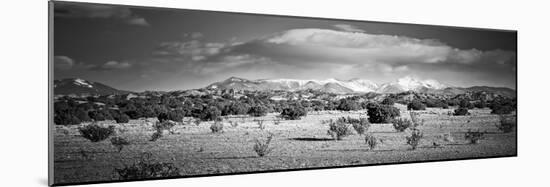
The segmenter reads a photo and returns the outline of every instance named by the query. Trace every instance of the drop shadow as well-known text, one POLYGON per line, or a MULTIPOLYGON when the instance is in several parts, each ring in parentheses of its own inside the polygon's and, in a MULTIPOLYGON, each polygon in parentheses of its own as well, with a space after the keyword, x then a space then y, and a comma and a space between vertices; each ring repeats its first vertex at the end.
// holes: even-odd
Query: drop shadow
POLYGON ((334 141, 334 139, 330 138, 315 138, 308 137, 304 138, 289 138, 289 140, 300 141, 334 141))

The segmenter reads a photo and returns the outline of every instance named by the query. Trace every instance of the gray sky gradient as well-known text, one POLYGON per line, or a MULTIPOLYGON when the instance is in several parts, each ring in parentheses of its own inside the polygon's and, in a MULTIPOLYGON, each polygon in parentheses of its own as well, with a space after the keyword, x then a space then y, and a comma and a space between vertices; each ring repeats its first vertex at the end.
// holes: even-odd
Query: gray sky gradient
POLYGON ((434 79, 451 85, 464 87, 479 85, 516 88, 516 56, 517 36, 515 32, 385 23, 312 19, 185 10, 140 8, 133 7, 55 2, 54 25, 54 75, 56 79, 77 77, 110 85, 116 88, 134 91, 155 90, 178 90, 204 87, 212 83, 234 76, 250 79, 276 78, 319 79, 337 78, 345 80, 355 78, 368 79, 381 84, 406 76, 413 76, 423 79, 434 79))

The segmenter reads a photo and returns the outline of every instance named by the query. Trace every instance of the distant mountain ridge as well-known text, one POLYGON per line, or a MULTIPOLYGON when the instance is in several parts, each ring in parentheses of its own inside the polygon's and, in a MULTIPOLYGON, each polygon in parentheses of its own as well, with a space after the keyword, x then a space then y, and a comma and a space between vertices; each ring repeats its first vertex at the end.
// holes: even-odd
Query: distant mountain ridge
POLYGON ((365 93, 369 92, 382 93, 397 93, 409 91, 433 93, 446 94, 458 94, 470 91, 498 92, 500 95, 515 96, 515 90, 508 88, 500 88, 484 86, 477 86, 465 88, 456 87, 433 80, 429 79, 425 80, 420 80, 410 76, 406 76, 395 81, 382 84, 378 84, 366 79, 361 79, 339 80, 334 78, 323 80, 310 80, 288 79, 265 79, 251 80, 235 77, 231 77, 223 81, 214 83, 206 87, 208 89, 224 89, 245 90, 260 91, 277 90, 294 91, 310 89, 326 92, 342 94, 353 93, 365 93))
POLYGON ((119 90, 106 85, 101 83, 89 81, 83 79, 77 78, 66 78, 68 79, 54 80, 54 94, 57 95, 100 95, 123 94, 130 93, 129 91, 119 90))

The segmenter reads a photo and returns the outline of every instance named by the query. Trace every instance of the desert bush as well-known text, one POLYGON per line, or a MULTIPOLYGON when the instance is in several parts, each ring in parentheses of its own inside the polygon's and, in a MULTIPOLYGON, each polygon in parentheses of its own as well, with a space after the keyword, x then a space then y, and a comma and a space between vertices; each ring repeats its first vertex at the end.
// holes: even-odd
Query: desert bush
POLYGON ((158 162, 150 158, 151 154, 149 153, 145 153, 141 155, 141 160, 132 164, 119 169, 120 168, 115 168, 115 171, 118 175, 121 180, 132 180, 145 179, 156 178, 171 177, 175 177, 180 176, 180 170, 174 164, 170 163, 158 162))
POLYGON ((223 131, 223 127, 224 127, 222 122, 218 121, 215 121, 210 127, 210 128, 213 134, 214 133, 222 133, 223 131))
POLYGON ((346 99, 341 99, 339 104, 336 109, 338 110, 347 111, 355 111, 361 109, 360 105, 355 101, 354 100, 346 99))
POLYGON ((76 125, 81 123, 81 122, 79 118, 75 116, 70 113, 56 113, 54 117, 54 123, 60 125, 76 125))
POLYGON ((194 122, 195 125, 198 126, 200 125, 202 121, 200 119, 196 119, 194 122))
POLYGON ((272 140, 273 136, 273 134, 270 134, 265 141, 262 141, 258 139, 255 140, 255 145, 254 143, 253 149, 257 154, 260 158, 261 157, 265 156, 272 152, 272 151, 274 148, 269 146, 272 140))
POLYGON ((515 120, 505 117, 507 116, 500 115, 499 118, 499 123, 496 125, 499 130, 505 133, 509 133, 513 131, 513 129, 516 124, 515 120))
POLYGON ((327 132, 327 134, 331 135, 335 140, 341 140, 342 138, 352 134, 352 132, 348 124, 344 122, 338 120, 336 121, 331 120, 329 123, 329 129, 327 132))
POLYGON ((407 110, 424 110, 426 109, 426 105, 425 105, 419 101, 415 100, 414 100, 407 105, 407 110))
POLYGON ((411 112, 410 111, 410 115, 412 123, 412 127, 415 128, 420 127, 418 126, 423 126, 424 122, 425 122, 424 119, 420 119, 420 115, 419 113, 411 112))
POLYGON ((411 131, 411 135, 406 137, 406 143, 411 146, 411 147, 414 151, 420 143, 421 139, 423 138, 423 134, 420 130, 416 129, 412 129, 411 131))
POLYGON ((248 112, 249 115, 256 117, 265 116, 267 113, 267 108, 263 106, 259 105, 256 105, 252 107, 251 106, 248 112))
POLYGON ((221 111, 216 107, 212 106, 211 107, 205 108, 202 112, 200 116, 200 120, 207 121, 217 120, 221 115, 221 111))
POLYGON ((480 140, 484 139, 485 132, 482 132, 478 130, 477 131, 473 131, 470 129, 468 129, 468 133, 467 131, 464 136, 467 141, 471 144, 475 144, 479 143, 480 140))
POLYGON ((84 126, 79 128, 79 131, 82 136, 83 137, 91 141, 92 142, 97 142, 102 141, 106 139, 113 134, 114 134, 114 126, 103 127, 94 123, 91 124, 86 126, 84 126))
POLYGON ((453 115, 457 116, 470 115, 470 113, 469 113, 467 108, 461 108, 463 107, 456 109, 455 108, 453 115))
POLYGON ((427 106, 425 107, 440 108, 447 109, 449 107, 447 103, 441 100, 435 99, 426 99, 424 103, 427 106))
POLYGON ((253 120, 257 122, 255 123, 257 123, 260 130, 264 130, 265 129, 264 120, 260 120, 262 119, 258 120, 253 120))
POLYGON ((386 105, 380 105, 373 103, 369 103, 367 106, 367 112, 369 117, 368 119, 370 123, 386 123, 391 122, 394 118, 399 116, 400 114, 399 109, 396 108, 392 106, 386 105))
POLYGON ((117 148, 118 152, 122 152, 121 151, 124 147, 125 146, 130 144, 131 143, 127 140, 121 137, 112 137, 110 140, 112 145, 116 148, 117 148))
POLYGON ((465 99, 464 99, 460 100, 460 101, 458 105, 459 105, 459 108, 463 108, 472 109, 474 108, 474 104, 473 104, 469 101, 465 99))
POLYGON ((481 100, 477 102, 473 105, 477 108, 478 108, 482 109, 487 107, 488 106, 485 100, 481 100))
POLYGON ((306 116, 307 114, 307 112, 304 107, 300 106, 294 106, 292 107, 284 108, 282 112, 281 113, 281 118, 288 120, 297 120, 301 119, 302 116, 306 116))
POLYGON ((229 123, 231 127, 235 128, 239 126, 239 123, 236 121, 234 122, 230 120, 229 123))
POLYGON ((387 97, 380 103, 384 105, 389 105, 391 106, 395 104, 395 99, 394 99, 390 97, 387 97))
POLYGON ((150 139, 148 140, 150 141, 154 141, 152 142, 156 141, 162 137, 163 135, 162 131, 155 131, 152 135, 150 139))
POLYGON ((130 118, 129 117, 129 116, 124 113, 119 112, 121 111, 115 110, 111 110, 110 113, 113 118, 116 122, 117 123, 128 123, 130 118))
POLYGON ((494 105, 492 108, 491 114, 510 114, 515 110, 513 106, 507 105, 494 105))
POLYGON ((409 120, 404 118, 399 118, 392 121, 392 124, 395 130, 399 132, 403 132, 408 128, 412 127, 413 125, 412 121, 409 120))
POLYGON ((367 132, 370 126, 370 123, 369 123, 367 118, 354 118, 347 116, 349 117, 345 118, 343 117, 338 119, 338 121, 341 121, 345 123, 351 124, 352 126, 358 134, 362 135, 366 132, 367 132))
POLYGON ((279 125, 281 122, 282 121, 278 118, 274 120, 274 125, 279 125))
POLYGON ((157 132, 165 130, 171 131, 171 129, 175 126, 176 126, 177 123, 174 122, 170 120, 168 120, 164 121, 160 122, 160 121, 155 123, 153 126, 157 132))
POLYGON ((365 142, 368 146, 370 150, 374 150, 377 145, 377 138, 373 135, 371 133, 367 133, 366 135, 365 133, 365 142))

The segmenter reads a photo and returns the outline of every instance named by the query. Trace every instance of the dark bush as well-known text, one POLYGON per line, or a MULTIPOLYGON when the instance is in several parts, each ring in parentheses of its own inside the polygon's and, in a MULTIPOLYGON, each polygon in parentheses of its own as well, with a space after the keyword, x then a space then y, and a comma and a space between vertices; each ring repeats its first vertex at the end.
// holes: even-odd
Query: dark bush
POLYGON ((94 123, 91 124, 86 126, 84 126, 79 128, 79 131, 82 136, 83 137, 93 142, 97 142, 102 141, 106 139, 113 134, 114 134, 114 126, 104 127, 98 125, 94 123))
POLYGON ((459 108, 473 109, 474 108, 474 104, 473 104, 469 101, 465 99, 461 100, 459 104, 459 108))
POLYGON ((253 149, 257 154, 260 157, 262 157, 272 152, 274 148, 269 146, 272 140, 273 136, 273 134, 270 134, 265 141, 261 141, 257 139, 255 141, 255 145, 254 143, 253 149))
POLYGON ((360 105, 355 101, 348 99, 342 99, 341 98, 340 103, 337 108, 337 110, 348 111, 355 111, 361 109, 360 105))
POLYGON ((380 105, 373 103, 369 103, 367 106, 367 111, 369 118, 368 118, 370 123, 387 123, 391 122, 394 118, 399 116, 400 114, 399 109, 396 108, 392 106, 386 105, 380 105))
POLYGON ((484 139, 485 132, 477 131, 473 131, 470 129, 468 129, 468 133, 467 131, 464 136, 467 141, 471 144, 475 144, 479 143, 480 140, 484 139))
POLYGON ((179 169, 173 163, 168 163, 158 162, 150 158, 152 154, 148 153, 144 153, 140 161, 133 164, 120 169, 115 168, 115 172, 119 175, 120 180, 136 180, 156 178, 171 177, 175 177, 180 176, 179 169))
POLYGON ((440 108, 447 109, 449 107, 447 103, 441 100, 435 99, 427 99, 425 102, 426 107, 436 108, 440 108))
POLYGON ((511 114, 515 109, 514 107, 507 105, 496 105, 492 107, 491 115, 492 114, 511 114))
POLYGON ((513 131, 514 126, 516 126, 516 123, 514 119, 513 118, 509 118, 505 116, 501 115, 499 117, 499 123, 496 125, 498 129, 504 133, 509 133, 513 131))
POLYGON ((118 151, 118 153, 119 151, 120 153, 124 146, 131 144, 127 140, 121 137, 113 137, 109 140, 111 140, 111 144, 116 147, 118 151))
POLYGON ((80 124, 81 122, 79 118, 75 116, 68 112, 59 112, 61 113, 56 113, 54 117, 54 123, 60 125, 73 125, 80 124))
POLYGON ((259 105, 256 105, 252 107, 251 106, 248 112, 249 115, 256 117, 265 116, 267 113, 267 108, 263 106, 259 105))
POLYGON ((408 104, 407 107, 408 110, 424 110, 426 109, 426 105, 425 105, 419 101, 415 100, 414 100, 408 104))
POLYGON ((307 112, 304 107, 300 106, 291 106, 293 107, 284 108, 282 112, 281 111, 281 116, 283 119, 290 120, 297 120, 301 119, 302 116, 306 116, 307 114, 307 112))
POLYGON ((470 113, 469 113, 467 108, 461 108, 463 107, 456 109, 455 108, 453 115, 457 116, 470 115, 470 113))
POLYGON ((130 118, 124 113, 120 113, 119 111, 112 110, 114 111, 111 111, 111 115, 114 119, 116 122, 117 123, 128 123, 130 118))
POLYGON ((212 106, 203 110, 202 114, 200 118, 203 121, 213 121, 219 119, 221 115, 221 111, 217 108, 212 106))
POLYGON ((412 127, 413 125, 412 121, 403 118, 399 118, 392 121, 393 126, 396 131, 401 132, 405 131, 406 129, 412 127))
POLYGON ((329 129, 327 132, 327 134, 331 135, 335 140, 341 140, 342 138, 352 134, 352 131, 347 123, 343 122, 339 120, 333 121, 332 118, 329 122, 329 129))
POLYGON ((411 131, 411 135, 406 137, 406 143, 411 146, 411 147, 414 151, 420 143, 420 141, 423 137, 423 133, 419 130, 418 129, 414 129, 411 131))
POLYGON ((387 97, 380 103, 384 105, 389 105, 391 106, 395 104, 395 99, 394 99, 390 97, 387 97))
POLYGON ((365 133, 365 143, 368 145, 370 150, 374 150, 377 145, 377 138, 373 135, 371 133, 367 133, 366 135, 365 133))

